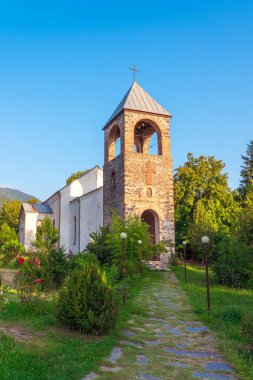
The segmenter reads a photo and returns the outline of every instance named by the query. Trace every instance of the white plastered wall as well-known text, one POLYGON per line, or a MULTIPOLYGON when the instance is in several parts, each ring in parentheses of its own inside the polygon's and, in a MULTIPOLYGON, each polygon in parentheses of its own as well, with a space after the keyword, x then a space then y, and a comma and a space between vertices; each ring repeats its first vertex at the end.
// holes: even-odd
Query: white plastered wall
POLYGON ((86 247, 90 240, 90 233, 98 231, 100 226, 103 226, 103 191, 101 186, 100 188, 84 196, 80 200, 80 251, 83 251, 86 247))

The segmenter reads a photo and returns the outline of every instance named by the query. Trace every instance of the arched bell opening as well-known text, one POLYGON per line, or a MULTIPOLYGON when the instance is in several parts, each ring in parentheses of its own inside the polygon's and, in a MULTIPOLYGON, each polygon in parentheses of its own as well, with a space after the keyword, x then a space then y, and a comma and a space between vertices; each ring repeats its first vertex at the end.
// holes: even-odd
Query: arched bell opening
POLYGON ((120 154, 121 154, 121 138, 120 129, 118 125, 114 125, 111 130, 109 135, 108 142, 108 161, 112 160, 114 158, 120 154))
POLYGON ((140 153, 144 153, 154 155, 162 155, 162 144, 161 133, 159 128, 154 122, 150 121, 143 120, 138 122, 135 127, 134 134, 134 142, 135 146, 134 151, 140 153))

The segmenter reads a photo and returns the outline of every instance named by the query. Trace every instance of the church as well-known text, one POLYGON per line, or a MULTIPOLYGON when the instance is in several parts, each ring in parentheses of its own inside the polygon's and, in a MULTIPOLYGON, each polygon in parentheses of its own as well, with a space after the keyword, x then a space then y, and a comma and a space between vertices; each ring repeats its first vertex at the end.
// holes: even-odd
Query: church
POLYGON ((19 233, 20 242, 29 250, 35 237, 37 228, 46 215, 50 218, 54 226, 58 229, 60 238, 59 246, 64 247, 66 254, 74 254, 83 251, 90 240, 90 234, 99 230, 100 226, 109 225, 113 208, 123 219, 129 215, 137 215, 149 225, 149 230, 154 243, 164 240, 174 242, 174 211, 173 188, 173 168, 170 144, 170 122, 171 114, 142 88, 135 80, 132 85, 106 123, 103 128, 104 134, 104 168, 97 166, 87 171, 84 175, 57 191, 41 204, 31 204, 23 203, 20 214, 19 233))

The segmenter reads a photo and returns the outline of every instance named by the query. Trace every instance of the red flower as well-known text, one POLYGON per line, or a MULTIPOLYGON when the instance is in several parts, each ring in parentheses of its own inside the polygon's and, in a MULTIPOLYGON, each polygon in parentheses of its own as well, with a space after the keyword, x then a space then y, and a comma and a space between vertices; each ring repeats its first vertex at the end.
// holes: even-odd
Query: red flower
POLYGON ((34 283, 41 283, 42 281, 42 280, 38 278, 34 280, 34 283))
POLYGON ((20 266, 22 266, 23 265, 25 260, 22 258, 20 257, 17 259, 20 266))
POLYGON ((33 260, 29 260, 29 264, 33 264, 33 260))
POLYGON ((35 261, 36 264, 39 265, 41 264, 41 260, 38 258, 36 258, 35 261))
POLYGON ((41 269, 41 266, 40 265, 36 265, 37 269, 41 269))

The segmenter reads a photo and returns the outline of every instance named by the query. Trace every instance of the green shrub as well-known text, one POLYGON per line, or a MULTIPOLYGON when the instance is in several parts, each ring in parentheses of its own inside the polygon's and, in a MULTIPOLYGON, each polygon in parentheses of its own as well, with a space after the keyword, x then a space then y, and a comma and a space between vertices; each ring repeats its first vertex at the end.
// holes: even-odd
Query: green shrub
POLYGON ((252 251, 250 248, 239 242, 236 239, 227 237, 217 246, 217 259, 212 265, 213 270, 216 276, 219 283, 225 285, 237 288, 245 287, 248 281, 250 281, 253 275, 252 266, 252 251))
POLYGON ((101 271, 99 267, 93 263, 90 263, 82 269, 77 269, 72 272, 64 288, 60 291, 58 300, 57 315, 58 319, 64 324, 74 329, 80 330, 86 333, 100 334, 109 330, 115 323, 116 312, 113 291, 111 287, 107 285, 106 280, 105 273, 101 271))
POLYGON ((85 250, 85 252, 90 254, 94 254, 102 265, 111 265, 113 257, 109 248, 106 242, 108 233, 109 233, 109 229, 106 225, 106 227, 100 227, 99 231, 94 233, 90 234, 91 241, 88 244, 85 250))
POLYGON ((10 261, 17 257, 18 256, 22 255, 25 253, 25 249, 23 245, 17 240, 11 240, 7 242, 6 242, 2 245, 0 249, 1 253, 3 253, 3 263, 4 265, 8 265, 10 261))
POLYGON ((244 337, 247 342, 251 347, 252 351, 253 349, 253 314, 250 316, 246 315, 242 318, 241 329, 242 336, 244 337))
POLYGON ((68 273, 69 269, 68 262, 65 254, 63 249, 61 247, 59 250, 55 250, 49 253, 46 258, 47 262, 45 266, 45 271, 47 271, 48 269, 50 281, 53 288, 59 288, 63 283, 68 273))
POLYGON ((72 256, 69 263, 70 269, 72 271, 78 269, 82 269, 86 268, 87 265, 93 264, 99 267, 100 264, 98 259, 94 254, 90 253, 84 253, 79 253, 78 255, 72 256))

